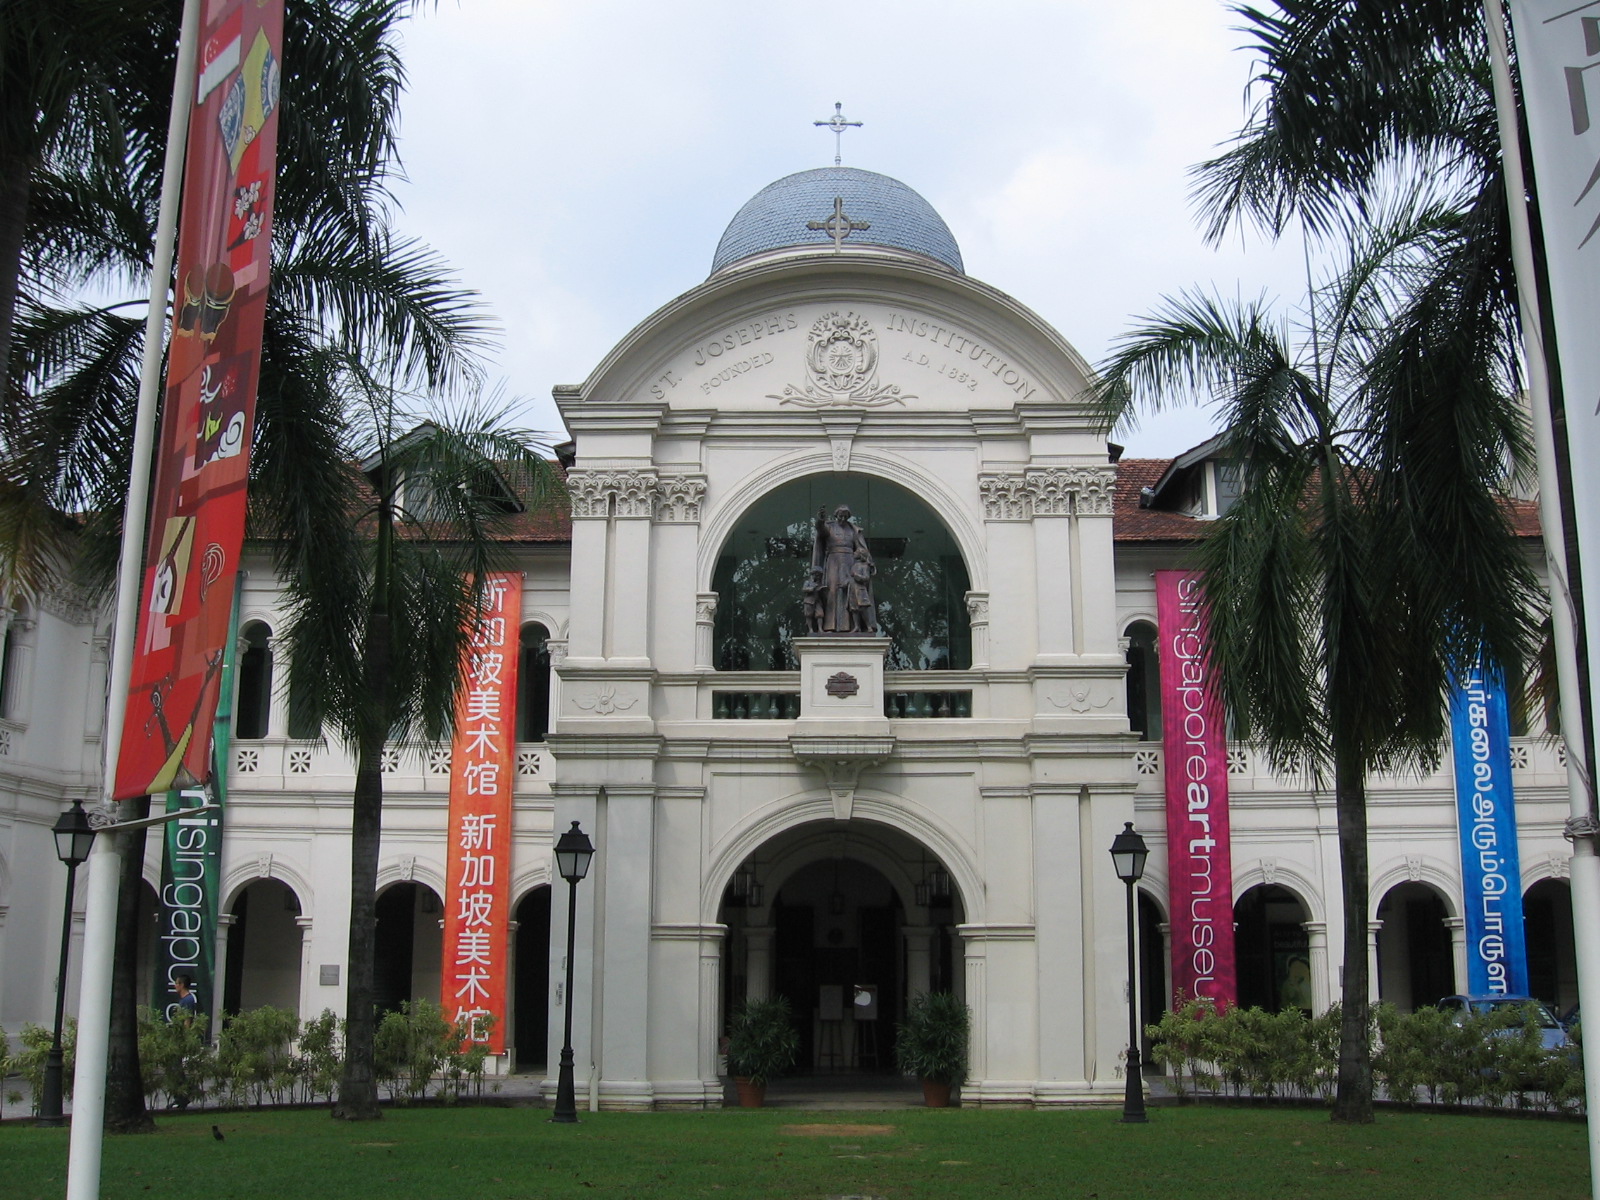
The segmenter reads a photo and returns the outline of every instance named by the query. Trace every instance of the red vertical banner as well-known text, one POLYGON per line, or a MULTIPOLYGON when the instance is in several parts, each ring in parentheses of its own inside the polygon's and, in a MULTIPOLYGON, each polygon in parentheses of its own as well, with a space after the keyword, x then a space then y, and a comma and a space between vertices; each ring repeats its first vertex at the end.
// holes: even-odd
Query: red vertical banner
POLYGON ((267 291, 282 54, 283 0, 207 0, 202 13, 198 72, 186 152, 173 317, 128 709, 118 763, 115 795, 122 798, 192 786, 208 778, 211 767, 211 736, 245 520, 247 475, 267 291))
POLYGON ((1233 925, 1232 873, 1225 716, 1209 656, 1207 625, 1199 577, 1181 570, 1156 571, 1156 581, 1166 797, 1172 985, 1175 997, 1210 1001, 1221 1008, 1235 1004, 1237 996, 1233 925))
POLYGON ((442 1006, 450 1019, 469 1022, 474 1040, 486 1043, 492 1053, 504 1053, 506 1042, 510 882, 513 810, 514 750, 522 575, 502 572, 488 577, 486 613, 474 633, 464 666, 464 686, 458 710, 451 762, 442 983, 442 1006))

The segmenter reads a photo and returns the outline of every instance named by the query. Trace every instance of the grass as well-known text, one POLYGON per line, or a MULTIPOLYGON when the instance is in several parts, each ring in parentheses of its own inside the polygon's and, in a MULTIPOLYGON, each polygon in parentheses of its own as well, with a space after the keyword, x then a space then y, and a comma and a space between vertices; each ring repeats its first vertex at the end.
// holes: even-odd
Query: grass
MULTIPOLYGON (((488 1108, 391 1110, 379 1123, 344 1124, 317 1110, 162 1117, 158 1134, 107 1140, 101 1194, 107 1200, 179 1196, 221 1200, 510 1200, 514 1198, 711 1197, 717 1200, 800 1200, 845 1195, 904 1200, 1023 1195, 1104 1200, 1192 1197, 1454 1200, 1473 1195, 1579 1200, 1589 1196, 1585 1127, 1580 1123, 1457 1115, 1385 1114, 1371 1127, 1334 1127, 1322 1111, 1188 1107, 1155 1111, 1148 1126, 1123 1126, 1113 1111, 1046 1112, 965 1110, 828 1113, 774 1109, 682 1114, 584 1114, 578 1127, 548 1125, 545 1110, 488 1108)), ((0 1192, 9 1200, 58 1200, 64 1187, 67 1133, 10 1122, 0 1127, 0 1192)))

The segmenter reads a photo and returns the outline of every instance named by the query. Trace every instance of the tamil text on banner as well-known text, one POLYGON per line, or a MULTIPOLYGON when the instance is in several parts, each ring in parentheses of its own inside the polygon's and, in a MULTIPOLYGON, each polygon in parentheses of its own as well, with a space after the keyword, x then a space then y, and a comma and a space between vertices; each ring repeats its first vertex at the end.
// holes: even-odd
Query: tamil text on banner
POLYGON ((1512 783, 1507 702, 1503 676, 1478 665, 1457 685, 1451 695, 1451 730, 1462 867, 1468 993, 1527 996, 1528 984, 1516 822, 1512 783))
POLYGON ((490 1051, 501 1054, 505 1049, 509 942, 509 870, 511 863, 513 762, 522 579, 520 574, 500 573, 487 578, 485 615, 475 628, 463 668, 465 679, 457 715, 451 762, 442 983, 442 1003, 447 1016, 470 1026, 472 1040, 486 1043, 490 1051))
MULTIPOLYGON (((1539 202, 1566 421, 1575 534, 1586 576, 1600 574, 1600 424, 1600 4, 1569 0, 1511 0, 1511 12, 1539 202)), ((1590 577, 1583 587, 1591 679, 1600 677, 1600 582, 1590 577)))
POLYGON ((211 765, 210 736, 244 528, 247 473, 266 299, 282 46, 283 0, 213 0, 203 7, 198 77, 186 153, 173 320, 142 583, 139 626, 116 784, 119 799, 192 786, 207 778, 211 765))
POLYGON ((1172 985, 1175 997, 1205 1000, 1224 1008, 1236 1002, 1226 730, 1223 710, 1208 653, 1206 617, 1199 577, 1186 571, 1156 571, 1156 581, 1166 794, 1172 985))

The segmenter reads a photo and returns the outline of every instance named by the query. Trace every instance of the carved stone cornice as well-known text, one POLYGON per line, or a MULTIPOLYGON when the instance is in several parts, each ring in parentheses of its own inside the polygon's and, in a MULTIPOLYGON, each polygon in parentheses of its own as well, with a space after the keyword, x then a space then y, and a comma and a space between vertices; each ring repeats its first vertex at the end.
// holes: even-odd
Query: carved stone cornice
POLYGON ((892 737, 862 736, 814 736, 792 735, 788 740, 797 763, 821 770, 829 790, 835 819, 845 821, 851 818, 856 788, 862 771, 885 762, 893 752, 896 740, 892 737))
POLYGON ((39 607, 64 621, 77 626, 92 626, 95 615, 95 607, 88 589, 72 584, 63 584, 39 596, 39 607))
POLYGON ((698 523, 701 503, 706 486, 703 477, 679 475, 659 478, 652 468, 613 470, 574 470, 569 472, 567 482, 573 519, 653 519, 663 522, 698 523))
POLYGON ((1108 516, 1112 514, 1116 472, 1112 465, 1099 466, 1031 467, 1021 471, 988 472, 979 476, 979 486, 986 520, 1029 520, 1035 517, 1082 516, 1108 516))
POLYGON ((1015 472, 998 472, 979 475, 979 487, 986 520, 1029 520, 1032 515, 1031 501, 1023 475, 1015 472))
POLYGON ((706 489, 706 480, 703 476, 669 475, 658 479, 655 501, 654 519, 659 523, 698 523, 700 519, 701 505, 706 489))

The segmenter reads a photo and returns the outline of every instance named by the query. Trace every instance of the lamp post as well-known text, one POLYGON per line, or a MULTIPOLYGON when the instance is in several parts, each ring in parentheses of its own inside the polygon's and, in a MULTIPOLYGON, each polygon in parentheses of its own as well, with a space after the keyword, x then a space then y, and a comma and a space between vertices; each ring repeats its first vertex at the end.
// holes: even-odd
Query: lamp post
POLYGON ((62 1044, 65 998, 76 870, 89 856, 95 834, 80 800, 74 800, 70 809, 61 814, 53 828, 57 854, 68 870, 63 913, 58 975, 57 974, 53 1040, 46 1059, 37 1122, 39 1126, 57 1127, 63 1124, 63 1059, 62 1044))
POLYGON ((574 820, 570 829, 559 838, 554 850, 558 874, 569 883, 569 894, 564 1015, 564 1041, 561 1053, 555 1108, 551 1119, 553 1123, 577 1123, 572 1039, 573 979, 573 960, 575 948, 575 915, 577 884, 586 876, 595 851, 592 842, 581 830, 578 821, 574 820))
POLYGON ((1129 1040, 1126 1064, 1126 1083, 1124 1113, 1122 1119, 1123 1123, 1143 1123, 1147 1121, 1142 1084, 1142 1070, 1137 1013, 1138 1001, 1136 986, 1136 936, 1134 890, 1142 874, 1149 852, 1142 837, 1134 830, 1132 822, 1126 822, 1124 830, 1114 839, 1111 851, 1117 876, 1126 884, 1127 904, 1127 925, 1129 1040))

